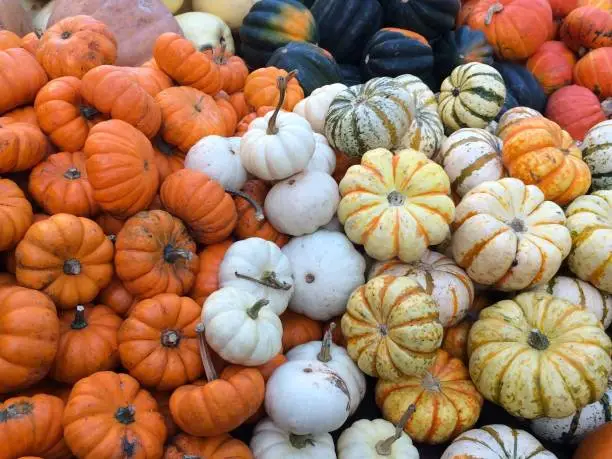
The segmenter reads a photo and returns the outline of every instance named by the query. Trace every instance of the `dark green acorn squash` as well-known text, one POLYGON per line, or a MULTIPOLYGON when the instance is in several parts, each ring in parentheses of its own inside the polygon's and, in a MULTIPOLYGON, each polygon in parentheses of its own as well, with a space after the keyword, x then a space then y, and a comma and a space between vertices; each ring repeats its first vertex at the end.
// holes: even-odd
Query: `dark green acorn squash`
POLYGON ((343 81, 343 77, 340 68, 329 52, 315 45, 305 42, 293 42, 275 51, 266 65, 283 69, 287 71, 298 70, 297 77, 304 91, 306 96, 316 89, 322 86, 343 81))
POLYGON ((241 49, 241 55, 251 68, 263 67, 277 49, 293 41, 304 41, 314 43, 318 43, 318 30, 314 19, 309 9, 297 0, 261 0, 254 5, 246 16, 240 29, 241 49))
POLYGON ((311 8, 315 1, 316 0, 299 0, 300 2, 301 3, 305 5, 306 7, 311 8))
POLYGON ((358 64, 362 56, 363 48, 367 41, 382 27, 383 10, 378 0, 316 0, 311 10, 318 25, 320 36, 319 45, 331 52, 337 62, 342 63, 358 64))
POLYGON ((507 94, 511 94, 511 98, 506 97, 506 103, 513 103, 512 98, 521 106, 532 108, 543 113, 546 105, 547 97, 542 87, 533 74, 527 68, 522 65, 508 62, 495 62, 493 66, 502 76, 506 86, 507 94))
POLYGON ((418 34, 407 30, 392 28, 385 28, 377 32, 366 45, 361 65, 362 75, 367 79, 384 76, 394 77, 406 74, 416 75, 428 85, 432 84, 434 59, 432 49, 425 38, 418 34))
POLYGON ((455 27, 455 20, 461 6, 460 0, 380 0, 384 11, 384 22, 385 26, 392 26, 410 30, 418 33, 429 39, 435 38, 445 32, 451 30, 455 27))
POLYGON ((350 64, 339 64, 343 78, 343 83, 348 86, 352 86, 357 85, 364 83, 362 78, 360 69, 358 66, 350 64))

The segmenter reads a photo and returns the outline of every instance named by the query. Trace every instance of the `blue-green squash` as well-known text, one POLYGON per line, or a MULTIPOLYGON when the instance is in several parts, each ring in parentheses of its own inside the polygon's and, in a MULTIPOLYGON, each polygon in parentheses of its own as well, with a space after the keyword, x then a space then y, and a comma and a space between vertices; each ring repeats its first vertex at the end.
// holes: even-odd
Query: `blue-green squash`
POLYGON ((461 6, 460 0, 379 0, 384 10, 384 22, 385 26, 391 26, 410 30, 418 33, 428 39, 432 39, 447 31, 452 30, 455 26, 455 20, 461 6))
POLYGON ((503 77, 507 92, 506 102, 500 114, 515 106, 525 106, 536 110, 540 112, 544 112, 547 100, 547 97, 542 87, 533 74, 524 65, 508 62, 496 62, 492 65, 503 77))
POLYGON ((361 84, 365 82, 362 77, 361 72, 359 66, 350 64, 339 64, 343 78, 343 83, 348 86, 352 86, 361 84))

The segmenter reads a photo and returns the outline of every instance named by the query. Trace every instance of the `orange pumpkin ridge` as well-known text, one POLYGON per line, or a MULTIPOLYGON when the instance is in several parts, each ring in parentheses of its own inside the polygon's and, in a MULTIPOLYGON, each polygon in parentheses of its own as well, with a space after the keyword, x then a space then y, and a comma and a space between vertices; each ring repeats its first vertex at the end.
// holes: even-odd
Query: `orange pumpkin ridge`
POLYGON ((192 288, 189 294, 191 298, 195 300, 198 305, 203 305, 207 297, 219 288, 219 281, 218 277, 220 265, 227 251, 233 242, 230 238, 224 241, 206 246, 199 254, 200 263, 200 267, 192 288))
POLYGON ((282 107, 283 110, 292 111, 296 104, 304 98, 304 92, 296 78, 286 78, 289 75, 287 71, 273 67, 266 67, 255 70, 247 77, 244 89, 244 92, 247 103, 257 109, 264 106, 268 106, 275 107, 279 104, 280 92, 277 81, 279 77, 285 77, 287 81, 285 97, 282 107))

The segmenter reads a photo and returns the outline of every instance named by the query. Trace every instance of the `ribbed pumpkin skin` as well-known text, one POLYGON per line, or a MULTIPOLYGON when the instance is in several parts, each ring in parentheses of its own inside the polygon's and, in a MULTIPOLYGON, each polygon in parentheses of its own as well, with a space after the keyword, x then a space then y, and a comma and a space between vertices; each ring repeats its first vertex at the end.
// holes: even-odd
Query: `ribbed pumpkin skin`
POLYGON ((500 138, 504 136, 507 128, 513 124, 521 120, 527 118, 540 117, 543 115, 541 113, 535 110, 528 107, 521 107, 517 106, 506 111, 499 119, 496 134, 500 138))
POLYGON ((423 36, 405 29, 385 28, 377 32, 366 44, 361 64, 362 75, 367 79, 384 76, 393 77, 408 74, 416 76, 433 86, 433 64, 434 60, 432 48, 423 36))
POLYGON ((560 88, 571 84, 573 76, 572 71, 576 61, 576 57, 567 47, 563 42, 557 41, 548 41, 541 46, 529 59, 526 64, 527 68, 535 77, 542 87, 546 95, 549 95, 560 88))
POLYGON ((32 223, 33 213, 31 204, 26 197, 23 192, 15 182, 7 179, 0 179, 0 217, 3 223, 2 229, 0 232, 0 251, 13 249, 17 244, 21 240, 32 223))
POLYGON ((318 0, 313 4, 311 11, 318 25, 320 39, 319 45, 330 52, 339 63, 346 64, 358 64, 362 56, 363 45, 382 27, 383 10, 378 0, 318 0))
POLYGON ((581 146, 584 160, 591 170, 592 180, 592 188, 594 191, 601 190, 612 190, 612 120, 608 120, 597 124, 588 131, 581 146))
POLYGON ((319 38, 317 25, 309 9, 296 0, 263 0, 254 4, 245 18, 240 29, 241 49, 242 56, 250 67, 256 68, 263 67, 277 49, 293 41, 305 41, 317 44, 319 38))
POLYGON ((573 10, 565 19, 560 29, 560 36, 563 41, 568 47, 577 52, 586 49, 592 49, 612 46, 612 13, 590 6, 584 6, 573 10))
POLYGON ((542 87, 534 75, 523 65, 507 62, 496 62, 493 66, 503 77, 507 92, 517 101, 519 106, 529 107, 542 112, 545 108, 547 97, 542 87))
POLYGON ((288 71, 297 70, 297 78, 306 96, 310 95, 315 89, 329 84, 338 83, 343 81, 341 70, 329 52, 317 46, 307 42, 292 42, 276 50, 267 63, 265 67, 275 67, 288 71))
POLYGON ((612 97, 612 46, 593 50, 588 53, 577 62, 574 68, 574 80, 576 84, 586 87, 595 93, 600 99, 604 99, 612 97))
POLYGON ((606 117, 598 99, 589 89, 576 85, 571 85, 562 88, 553 93, 548 100, 545 113, 546 117, 560 125, 565 130, 576 140, 582 141, 588 130, 596 124, 606 120, 606 117))
POLYGON ((455 19, 461 7, 461 2, 458 0, 415 0, 411 1, 399 0, 379 0, 383 7, 384 13, 385 24, 396 27, 408 29, 420 34, 429 39, 434 38, 449 30, 453 29, 455 23, 455 19))

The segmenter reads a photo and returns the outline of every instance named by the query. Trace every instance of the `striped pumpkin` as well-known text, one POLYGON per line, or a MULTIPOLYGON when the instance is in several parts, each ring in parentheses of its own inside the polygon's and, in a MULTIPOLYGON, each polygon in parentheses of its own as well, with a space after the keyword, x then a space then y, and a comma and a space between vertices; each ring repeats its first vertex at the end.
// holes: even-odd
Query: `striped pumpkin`
POLYGON ((506 176, 501 157, 502 143, 499 138, 482 129, 470 128, 463 128, 453 133, 445 140, 439 153, 434 159, 442 166, 450 179, 452 191, 460 196, 464 196, 469 190, 486 181, 495 181, 506 176))
POLYGON ((519 106, 510 109, 503 114, 500 118, 498 124, 496 133, 498 137, 503 138, 508 127, 517 122, 521 120, 527 118, 540 117, 543 115, 536 110, 529 107, 519 106))
POLYGON ((612 120, 608 120, 599 123, 590 129, 586 135, 581 146, 584 161, 588 165, 592 175, 592 189, 596 191, 599 190, 612 190, 612 120))
POLYGON ((412 263, 404 263, 397 259, 375 263, 370 270, 369 279, 381 275, 405 276, 414 279, 428 294, 432 295, 438 304, 439 308, 440 321, 444 327, 452 326, 463 319, 474 299, 474 286, 468 275, 449 258, 436 252, 427 249, 419 261, 412 263))
POLYGON ((394 149, 399 146, 402 139, 412 123, 415 109, 413 96, 391 78, 383 77, 373 79, 362 85, 353 86, 339 93, 333 100, 326 115, 325 126, 325 134, 332 146, 344 152, 350 156, 359 157, 371 149, 378 148, 394 149))
POLYGON ((416 106, 432 110, 437 112, 438 104, 435 94, 421 79, 413 75, 407 74, 396 77, 394 80, 409 92, 415 95, 416 99, 416 106))
POLYGON ((445 350, 438 350, 435 361, 423 376, 407 376, 394 381, 379 379, 375 390, 376 403, 381 410, 385 419, 395 424, 399 423, 402 415, 412 403, 417 408, 409 421, 405 425, 404 430, 414 441, 430 444, 442 443, 471 428, 478 419, 483 403, 483 399, 470 379, 469 373, 465 365, 459 359, 453 358, 445 350))
POLYGON ((439 97, 439 106, 438 110, 447 132, 451 133, 461 128, 469 127, 476 128, 485 128, 499 113, 504 103, 506 95, 506 88, 501 74, 492 67, 486 64, 473 62, 459 66, 452 71, 451 75, 444 80, 441 86, 439 97))
POLYGON ((497 181, 482 183, 468 192, 457 207, 452 240, 453 257, 459 266, 465 269, 470 277, 476 282, 505 291, 517 291, 547 282, 554 276, 571 249, 571 240, 569 232, 565 225, 565 217, 561 208, 553 202, 545 201, 543 193, 536 187, 513 178, 504 178, 497 181))
POLYGON ((588 195, 577 198, 566 210, 567 221, 566 225, 572 236, 573 248, 569 258, 569 268, 581 279, 589 282, 602 291, 612 294, 612 190, 601 190, 588 195))

